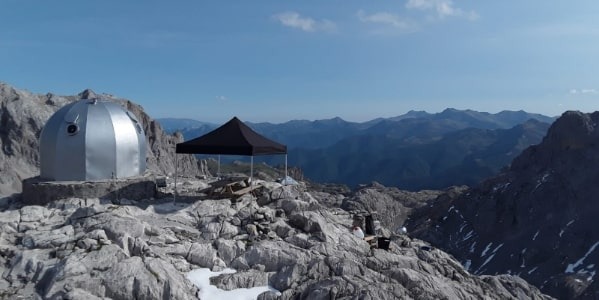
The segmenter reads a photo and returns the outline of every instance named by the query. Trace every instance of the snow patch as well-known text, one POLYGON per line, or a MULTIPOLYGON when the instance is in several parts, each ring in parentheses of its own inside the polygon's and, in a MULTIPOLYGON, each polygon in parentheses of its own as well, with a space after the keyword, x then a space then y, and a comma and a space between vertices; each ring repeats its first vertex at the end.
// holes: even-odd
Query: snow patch
POLYGON ((465 241, 469 239, 473 236, 474 231, 472 230, 470 231, 466 234, 462 240, 463 241, 465 241))
POLYGON ((448 213, 452 211, 452 210, 456 207, 452 205, 448 210, 448 213))
POLYGON ((528 272, 529 275, 533 273, 533 272, 537 270, 538 267, 535 267, 529 271, 528 272))
POLYGON ((549 173, 545 173, 541 179, 537 180, 537 183, 534 189, 533 188, 533 192, 544 183, 548 181, 547 180, 550 175, 549 173))
POLYGON ((587 281, 592 281, 594 276, 595 276, 596 272, 597 271, 593 271, 589 272, 590 276, 587 278, 587 281))
POLYGON ((477 269, 476 273, 480 272, 478 271, 480 270, 494 258, 495 254, 493 254, 489 256, 481 266, 477 269))
POLYGON ((510 184, 509 182, 504 184, 499 184, 493 187, 493 192, 502 191, 506 189, 510 184))
POLYGON ((460 226, 459 231, 460 234, 467 225, 467 223, 465 222, 460 226))
POLYGON ((278 295, 282 295, 279 291, 269 286, 265 286, 249 288, 241 288, 228 291, 220 289, 210 284, 210 278, 222 274, 229 274, 236 273, 236 270, 227 268, 219 272, 213 272, 206 268, 202 268, 198 269, 195 269, 187 273, 186 277, 195 285, 200 289, 197 296, 201 299, 222 300, 245 300, 256 299, 262 292, 269 291, 275 292, 278 295))
POLYGON ((566 228, 572 224, 575 220, 573 220, 575 219, 571 220, 566 224, 564 228, 562 228, 559 234, 559 237, 561 237, 563 233, 564 233, 566 228))
POLYGON ((499 245, 492 251, 492 253, 496 253, 498 249, 500 249, 504 244, 503 243, 499 245))
POLYGON ((478 243, 476 241, 472 243, 470 247, 470 253, 474 253, 475 249, 475 245, 478 243))
POLYGON ((485 256, 487 252, 490 248, 492 244, 492 242, 490 242, 483 251, 481 255, 481 257, 484 257, 485 256))
POLYGON ((585 255, 576 262, 576 263, 568 265, 565 271, 565 273, 573 273, 577 267, 584 263, 584 260, 594 251, 597 246, 599 246, 599 242, 596 242, 596 243, 592 245, 585 255))
POLYGON ((469 271, 469 269, 471 265, 472 262, 469 258, 464 264, 464 269, 467 271, 469 271))
POLYGON ((540 232, 540 230, 538 230, 535 234, 532 239, 534 241, 536 239, 540 232))

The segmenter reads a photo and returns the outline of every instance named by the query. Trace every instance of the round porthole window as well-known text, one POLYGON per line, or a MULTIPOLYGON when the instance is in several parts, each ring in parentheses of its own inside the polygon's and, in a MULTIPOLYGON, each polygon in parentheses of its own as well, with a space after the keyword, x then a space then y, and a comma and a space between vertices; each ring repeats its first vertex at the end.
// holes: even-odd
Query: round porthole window
POLYGON ((70 135, 74 135, 79 131, 79 127, 75 124, 69 124, 67 127, 67 133, 70 135))

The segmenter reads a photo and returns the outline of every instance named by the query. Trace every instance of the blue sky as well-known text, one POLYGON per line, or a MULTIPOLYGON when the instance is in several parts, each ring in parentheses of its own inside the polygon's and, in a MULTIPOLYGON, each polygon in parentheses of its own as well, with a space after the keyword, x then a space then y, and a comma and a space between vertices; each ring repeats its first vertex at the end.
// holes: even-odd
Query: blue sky
POLYGON ((399 115, 413 109, 437 112, 449 107, 492 112, 521 109, 554 116, 571 109, 588 112, 599 110, 599 4, 596 0, 564 1, 385 0, 293 1, 42 1, 0 0, 0 81, 38 93, 75 94, 86 88, 130 99, 141 104, 152 117, 181 117, 220 123, 235 115, 243 120, 280 122, 292 119, 318 119, 339 116, 352 122, 399 115))

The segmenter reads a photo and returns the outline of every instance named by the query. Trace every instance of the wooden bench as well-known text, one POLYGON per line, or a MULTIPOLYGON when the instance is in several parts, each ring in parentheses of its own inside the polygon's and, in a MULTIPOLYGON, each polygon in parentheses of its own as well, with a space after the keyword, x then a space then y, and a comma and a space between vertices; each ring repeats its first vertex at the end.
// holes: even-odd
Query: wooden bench
POLYGON ((246 194, 251 192, 260 187, 262 186, 260 185, 252 185, 248 187, 247 187, 234 191, 232 191, 232 195, 238 197, 239 197, 246 194))
POLYGON ((263 185, 257 184, 247 186, 248 183, 245 181, 232 181, 234 182, 226 181, 214 182, 209 191, 209 196, 215 196, 221 198, 237 198, 249 193, 250 193, 259 188, 263 185))

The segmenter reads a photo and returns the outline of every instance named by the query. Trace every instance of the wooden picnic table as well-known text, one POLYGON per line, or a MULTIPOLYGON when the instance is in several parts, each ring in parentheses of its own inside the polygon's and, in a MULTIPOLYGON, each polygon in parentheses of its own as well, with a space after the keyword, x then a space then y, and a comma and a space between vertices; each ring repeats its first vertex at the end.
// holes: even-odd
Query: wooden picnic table
POLYGON ((243 178, 237 178, 233 179, 229 178, 223 179, 212 183, 208 195, 212 196, 216 195, 224 197, 232 197, 236 198, 251 192, 262 186, 258 184, 252 184, 247 181, 249 181, 247 177, 243 178))

